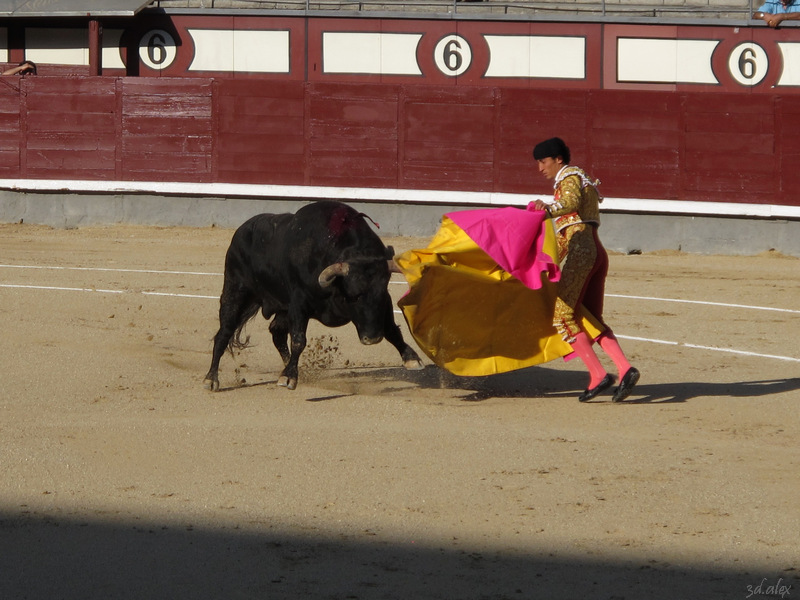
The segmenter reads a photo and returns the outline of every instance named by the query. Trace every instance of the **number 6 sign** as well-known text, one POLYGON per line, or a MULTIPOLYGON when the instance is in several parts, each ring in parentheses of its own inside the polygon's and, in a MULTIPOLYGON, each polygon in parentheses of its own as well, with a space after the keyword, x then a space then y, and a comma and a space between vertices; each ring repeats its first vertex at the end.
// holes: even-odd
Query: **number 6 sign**
POLYGON ((141 59, 144 64, 152 69, 157 70, 165 69, 172 64, 176 57, 177 53, 175 41, 172 36, 168 32, 161 30, 153 30, 144 35, 139 44, 139 54, 141 59))
POLYGON ((448 76, 459 76, 466 72, 469 68, 472 62, 472 50, 467 40, 460 36, 455 34, 451 34, 442 38, 437 44, 434 51, 434 60, 437 67, 442 73, 448 76))
POLYGON ((734 80, 738 83, 745 86, 754 86, 760 83, 768 73, 769 61, 766 51, 760 45, 750 42, 737 45, 732 51, 729 58, 728 63, 729 70, 734 80))

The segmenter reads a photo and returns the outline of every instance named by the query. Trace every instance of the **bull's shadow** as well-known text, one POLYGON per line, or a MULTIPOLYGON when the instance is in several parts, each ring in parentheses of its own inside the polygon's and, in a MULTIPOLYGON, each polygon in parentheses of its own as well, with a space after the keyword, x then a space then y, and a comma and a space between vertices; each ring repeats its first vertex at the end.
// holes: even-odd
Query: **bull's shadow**
MULTIPOLYGON (((246 382, 219 388, 216 393, 228 393, 249 388, 264 388, 267 390, 284 389, 278 386, 277 379, 268 380, 253 382, 246 382)), ((333 400, 353 395, 349 393, 335 393, 329 395, 305 399, 309 402, 320 402, 333 400)), ((285 390, 287 394, 293 392, 285 390)))
MULTIPOLYGON (((391 384, 400 381, 412 383, 426 389, 464 390, 465 394, 460 400, 467 402, 478 402, 496 398, 564 398, 573 399, 579 395, 587 381, 587 374, 583 371, 532 367, 502 374, 480 377, 468 377, 456 376, 434 365, 427 365, 422 371, 405 371, 401 368, 384 368, 348 370, 348 377, 352 379, 385 383, 382 393, 391 394, 409 390, 391 384)), ((647 383, 637 385, 632 396, 620 404, 651 404, 680 403, 701 397, 726 396, 734 398, 760 397, 800 390, 800 378, 779 379, 733 382, 687 382, 647 383)), ((592 403, 610 403, 610 394, 597 397, 592 403)))
MULTIPOLYGON (((215 393, 228 393, 247 388, 266 387, 273 387, 277 386, 277 378, 268 380, 252 382, 250 381, 220 387, 215 393)), ((207 385, 203 387, 210 392, 207 385)))

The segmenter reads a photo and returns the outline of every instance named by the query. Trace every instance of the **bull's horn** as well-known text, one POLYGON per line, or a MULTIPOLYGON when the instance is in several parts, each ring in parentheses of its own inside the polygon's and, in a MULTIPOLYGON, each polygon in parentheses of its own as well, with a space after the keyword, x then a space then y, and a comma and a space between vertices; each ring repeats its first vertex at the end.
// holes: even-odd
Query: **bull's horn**
POLYGON ((397 264, 394 259, 391 258, 387 260, 387 262, 390 273, 397 273, 402 274, 403 272, 397 264))
POLYGON ((349 263, 345 262, 338 262, 340 263, 335 263, 325 268, 320 274, 318 278, 318 283, 323 288, 329 287, 337 276, 346 276, 349 272, 349 263))

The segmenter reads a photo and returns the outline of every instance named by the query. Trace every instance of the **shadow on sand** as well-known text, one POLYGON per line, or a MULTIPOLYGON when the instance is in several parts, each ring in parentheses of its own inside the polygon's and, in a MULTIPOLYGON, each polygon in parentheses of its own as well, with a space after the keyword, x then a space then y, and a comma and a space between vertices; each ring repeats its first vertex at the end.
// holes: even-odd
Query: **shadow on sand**
MULTIPOLYGON (((458 377, 433 365, 427 365, 422 371, 408 371, 392 368, 353 370, 347 374, 350 379, 373 380, 385 384, 384 394, 396 391, 391 385, 392 380, 409 382, 426 389, 439 389, 462 390, 466 393, 460 398, 464 401, 480 402, 493 398, 577 398, 582 389, 575 386, 588 381, 585 371, 580 371, 534 367, 497 375, 482 377, 458 377)), ((800 378, 781 379, 720 383, 704 382, 640 383, 629 398, 618 405, 679 403, 702 397, 725 397, 752 398, 800 390, 800 378)), ((611 403, 611 390, 610 392, 595 399, 590 403, 611 403)))
POLYGON ((233 529, 208 529, 140 521, 118 524, 80 520, 46 518, 0 512, 0 598, 12 600, 144 600, 331 599, 336 600, 421 599, 474 600, 483 599, 650 599, 701 598, 705 600, 747 598, 748 590, 764 580, 798 586, 797 573, 748 571, 746 564, 737 572, 653 563, 632 555, 630 562, 596 561, 561 555, 558 549, 549 548, 523 555, 491 551, 418 545, 412 540, 402 544, 360 541, 344 535, 338 538, 291 535, 276 529, 262 536, 233 529))

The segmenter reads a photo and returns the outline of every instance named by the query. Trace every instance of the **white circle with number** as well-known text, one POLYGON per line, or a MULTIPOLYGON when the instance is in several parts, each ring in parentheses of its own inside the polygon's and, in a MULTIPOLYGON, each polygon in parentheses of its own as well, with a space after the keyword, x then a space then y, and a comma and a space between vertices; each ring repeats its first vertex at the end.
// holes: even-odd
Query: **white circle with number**
POLYGON ((448 76, 459 76, 468 70, 472 62, 472 53, 471 48, 467 40, 462 37, 455 34, 451 34, 441 39, 437 44, 434 51, 434 58, 437 68, 444 74, 448 76))
POLYGON ((144 35, 139 44, 139 54, 142 61, 145 65, 153 69, 158 70, 164 69, 171 65, 175 59, 177 54, 177 50, 175 41, 171 34, 163 30, 153 30, 144 35))
POLYGON ((761 82, 765 77, 768 71, 769 61, 766 51, 760 45, 750 42, 746 42, 736 46, 731 53, 728 63, 730 72, 735 81, 744 86, 754 86, 761 82))

